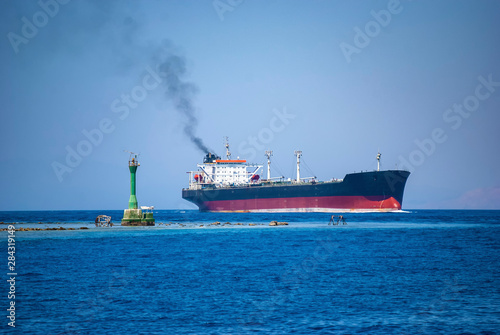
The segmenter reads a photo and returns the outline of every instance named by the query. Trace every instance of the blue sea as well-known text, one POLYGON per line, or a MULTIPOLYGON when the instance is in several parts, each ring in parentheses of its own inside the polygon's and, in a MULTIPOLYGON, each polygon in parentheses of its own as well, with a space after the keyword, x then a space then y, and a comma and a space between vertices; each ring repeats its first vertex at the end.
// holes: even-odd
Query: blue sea
POLYGON ((15 236, 15 299, 8 299, 7 231, 1 231, 0 249, 4 252, 1 329, 3 333, 36 334, 484 334, 500 334, 500 211, 411 210, 395 213, 344 214, 347 225, 329 225, 330 214, 313 213, 259 214, 200 213, 196 211, 155 210, 156 227, 122 227, 118 224, 124 211, 32 211, 0 212, 0 228, 7 228, 7 223, 16 222, 15 227, 62 227, 76 230, 38 231, 16 231, 15 236), (95 228, 94 219, 98 214, 111 215, 116 226, 95 228), (7 308, 15 300, 15 328, 10 327, 7 308), (287 226, 268 226, 272 220, 289 222, 287 226))

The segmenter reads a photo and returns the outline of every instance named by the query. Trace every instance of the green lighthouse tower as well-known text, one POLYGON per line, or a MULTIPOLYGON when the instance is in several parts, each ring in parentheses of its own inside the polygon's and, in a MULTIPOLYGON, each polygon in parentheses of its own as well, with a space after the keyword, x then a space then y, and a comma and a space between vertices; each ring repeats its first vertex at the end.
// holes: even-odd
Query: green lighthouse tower
POLYGON ((140 164, 137 160, 137 155, 135 155, 135 157, 130 160, 129 163, 130 177, 131 177, 130 181, 131 187, 131 194, 129 200, 129 205, 128 209, 138 209, 138 204, 136 196, 136 173, 137 169, 140 164))
POLYGON ((137 169, 140 164, 137 159, 137 155, 131 152, 129 160, 130 182, 130 193, 129 204, 128 209, 124 209, 124 216, 121 222, 122 226, 154 226, 154 221, 152 209, 155 207, 142 206, 139 209, 136 194, 136 173, 137 169), (145 212, 142 212, 144 208, 145 212))

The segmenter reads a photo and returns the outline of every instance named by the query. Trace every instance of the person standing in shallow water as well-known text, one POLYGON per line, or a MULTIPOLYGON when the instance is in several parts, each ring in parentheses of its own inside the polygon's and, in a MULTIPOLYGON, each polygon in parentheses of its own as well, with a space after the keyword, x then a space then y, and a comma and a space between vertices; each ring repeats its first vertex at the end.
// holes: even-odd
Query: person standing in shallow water
POLYGON ((345 218, 344 219, 343 215, 339 215, 337 218, 335 215, 332 215, 328 224, 328 225, 332 224, 334 225, 338 225, 342 222, 343 225, 347 225, 345 218))
POLYGON ((343 225, 346 225, 347 224, 344 217, 342 216, 344 215, 340 215, 338 219, 337 225, 338 223, 339 225, 341 221, 343 225))
POLYGON ((335 221, 335 215, 332 215, 331 217, 328 225, 332 224, 335 225, 336 224, 335 221))

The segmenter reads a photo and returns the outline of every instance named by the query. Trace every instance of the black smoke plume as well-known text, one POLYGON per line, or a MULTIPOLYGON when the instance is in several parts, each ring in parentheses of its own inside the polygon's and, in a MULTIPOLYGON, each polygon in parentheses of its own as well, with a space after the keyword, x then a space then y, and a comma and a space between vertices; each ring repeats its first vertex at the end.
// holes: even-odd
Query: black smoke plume
POLYGON ((184 132, 195 145, 204 153, 213 152, 203 142, 203 140, 195 135, 198 122, 198 120, 195 114, 196 110, 193 103, 194 98, 199 91, 196 85, 185 80, 186 72, 186 60, 176 52, 169 42, 165 42, 157 57, 158 72, 163 81, 163 84, 167 87, 166 94, 169 100, 171 100, 176 110, 186 117, 186 123, 184 127, 184 132))

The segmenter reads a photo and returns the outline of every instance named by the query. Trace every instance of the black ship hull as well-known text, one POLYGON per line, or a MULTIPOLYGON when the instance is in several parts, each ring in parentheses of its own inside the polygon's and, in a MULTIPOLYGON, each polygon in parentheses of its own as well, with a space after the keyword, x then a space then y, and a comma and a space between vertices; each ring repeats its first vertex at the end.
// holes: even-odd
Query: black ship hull
POLYGON ((182 189, 183 198, 197 205, 201 211, 220 212, 314 212, 375 211, 394 211, 401 210, 405 185, 410 172, 398 170, 348 173, 342 181, 321 182, 313 183, 266 183, 252 184, 241 187, 208 187, 196 189, 182 189))

